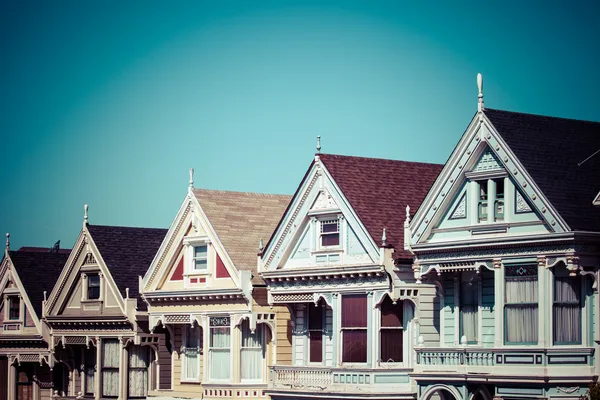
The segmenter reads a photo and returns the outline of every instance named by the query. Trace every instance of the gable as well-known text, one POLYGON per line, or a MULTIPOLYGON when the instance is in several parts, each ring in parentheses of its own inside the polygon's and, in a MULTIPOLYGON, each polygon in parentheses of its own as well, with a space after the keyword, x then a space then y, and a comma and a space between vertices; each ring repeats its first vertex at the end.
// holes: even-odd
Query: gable
POLYGON ((36 333, 41 334, 41 327, 39 319, 35 313, 35 309, 27 292, 17 272, 6 256, 3 263, 2 274, 0 277, 0 322, 7 321, 14 322, 14 324, 4 325, 4 330, 0 330, 0 334, 13 334, 18 333, 29 334, 36 333), (5 301, 13 296, 19 298, 20 307, 19 318, 13 321, 8 319, 9 306, 5 301))
POLYGON ((311 166, 273 236, 272 236, 261 260, 263 271, 271 271, 276 269, 321 266, 321 267, 359 264, 364 265, 371 265, 379 262, 379 250, 333 179, 318 162, 311 166))
POLYGON ((72 316, 77 315, 82 317, 126 315, 125 302, 118 289, 112 276, 92 238, 85 227, 81 233, 67 262, 48 299, 47 316, 72 316), (98 298, 93 294, 98 293, 98 298))
POLYGON ((167 291, 234 289, 238 288, 238 276, 234 267, 224 251, 209 222, 190 192, 185 200, 169 230, 163 243, 143 280, 144 293, 167 291))
POLYGON ((490 237, 540 234, 564 231, 565 227, 558 214, 539 190, 516 158, 485 118, 481 119, 476 115, 420 208, 411 223, 411 243, 428 243, 450 241, 462 241, 490 237))

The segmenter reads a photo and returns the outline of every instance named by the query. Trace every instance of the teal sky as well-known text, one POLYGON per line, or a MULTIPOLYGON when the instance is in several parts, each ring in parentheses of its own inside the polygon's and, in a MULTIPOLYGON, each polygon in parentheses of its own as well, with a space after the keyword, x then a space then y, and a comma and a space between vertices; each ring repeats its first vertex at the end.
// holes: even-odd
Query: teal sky
POLYGON ((84 203, 89 203, 91 224, 168 227, 186 193, 189 167, 196 168, 195 187, 215 189, 293 194, 313 156, 317 134, 322 136, 322 152, 441 163, 445 162, 477 108, 476 72, 483 72, 486 107, 600 121, 600 3, 572 1, 385 2, 189 1, 4 1, 0 3, 0 184, 0 232, 11 232, 12 249, 25 245, 49 246, 61 238, 63 247, 72 246, 81 228, 84 203))

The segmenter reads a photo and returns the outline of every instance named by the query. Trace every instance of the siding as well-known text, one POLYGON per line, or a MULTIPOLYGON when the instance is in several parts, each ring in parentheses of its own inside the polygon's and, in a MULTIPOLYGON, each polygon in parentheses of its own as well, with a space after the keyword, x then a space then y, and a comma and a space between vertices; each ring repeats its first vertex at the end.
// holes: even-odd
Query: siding
MULTIPOLYGON (((165 389, 167 390, 171 389, 172 359, 172 356, 167 347, 166 342, 166 338, 164 337, 160 337, 158 347, 158 356, 157 363, 159 370, 159 378, 158 387, 161 391, 165 389)), ((165 336, 169 334, 166 332, 165 336)))
POLYGON ((436 290, 435 286, 424 284, 420 292, 420 301, 419 305, 420 321, 420 330, 419 335, 423 337, 425 347, 439 347, 440 337, 440 308, 439 297, 435 296, 436 290))
POLYGON ((333 311, 330 307, 326 307, 325 319, 325 323, 326 333, 324 338, 325 342, 325 366, 332 366, 333 364, 333 311))
POLYGON ((444 288, 444 307, 442 311, 442 317, 444 321, 443 344, 445 346, 453 346, 459 342, 455 336, 456 327, 455 320, 455 307, 456 303, 455 294, 455 289, 454 274, 444 274, 443 286, 444 288))
POLYGON ((482 274, 482 292, 481 307, 482 329, 481 338, 482 336, 482 347, 493 347, 495 339, 495 300, 494 277, 494 271, 490 271, 486 269, 483 269, 482 274))
POLYGON ((286 306, 281 306, 275 308, 276 316, 276 365, 292 365, 292 331, 289 311, 286 306))

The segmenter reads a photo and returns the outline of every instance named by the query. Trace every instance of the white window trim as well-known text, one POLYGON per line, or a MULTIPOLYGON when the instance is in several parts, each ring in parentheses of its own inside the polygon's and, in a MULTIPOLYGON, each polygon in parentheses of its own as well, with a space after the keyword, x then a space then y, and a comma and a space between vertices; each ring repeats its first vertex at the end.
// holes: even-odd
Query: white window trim
POLYGON ((261 352, 261 378, 257 379, 241 379, 241 370, 243 367, 241 357, 243 346, 242 348, 243 338, 243 333, 241 330, 241 323, 240 326, 239 344, 240 354, 240 383, 249 384, 263 383, 267 383, 268 379, 268 369, 266 364, 266 358, 268 354, 267 347, 266 334, 268 330, 268 325, 264 323, 256 323, 256 328, 258 330, 260 325, 265 325, 260 328, 264 330, 260 346, 261 352))
MULTIPOLYGON (((201 383, 201 375, 199 372, 197 379, 189 378, 185 377, 185 372, 188 360, 183 351, 183 354, 181 366, 180 382, 189 383, 201 383)), ((182 339, 182 343, 183 347, 187 346, 188 329, 203 329, 199 326, 192 327, 186 324, 182 339)), ((201 363, 200 360, 200 355, 203 354, 203 333, 202 331, 199 337, 199 350, 197 364, 198 362, 198 371, 200 372, 201 363)))
POLYGON ((207 341, 205 346, 207 350, 207 354, 206 361, 206 382, 211 383, 229 383, 233 381, 234 374, 233 357, 233 346, 235 337, 234 336, 233 316, 229 314, 225 315, 221 314, 217 314, 213 315, 208 315, 206 319, 207 329, 207 341), (212 368, 211 361, 211 349, 210 342, 212 331, 211 332, 210 319, 210 318, 214 317, 226 317, 230 319, 229 330, 229 378, 223 379, 216 379, 211 377, 212 368))
POLYGON ((344 260, 344 255, 347 250, 346 246, 347 228, 347 224, 346 220, 341 213, 338 212, 333 214, 329 213, 312 216, 311 221, 312 238, 311 255, 311 261, 313 265, 343 264, 344 260), (338 221, 338 226, 339 244, 332 246, 321 246, 321 223, 325 221, 335 220, 336 218, 338 221), (317 256, 322 255, 332 255, 334 254, 339 255, 339 260, 335 262, 326 261, 326 262, 317 263, 317 256))
POLYGON ((20 332, 24 326, 25 322, 25 306, 23 297, 17 292, 13 293, 4 293, 4 315, 3 324, 20 324, 19 330, 9 331, 3 331, 1 333, 20 332), (10 319, 10 309, 11 303, 10 299, 10 298, 19 297, 19 319, 10 319))
POLYGON ((205 287, 211 287, 211 280, 214 274, 215 256, 215 252, 212 248, 212 243, 207 236, 200 237, 196 236, 194 237, 188 237, 183 239, 184 253, 184 269, 183 273, 184 281, 184 287, 189 288, 191 284, 190 281, 190 277, 197 278, 195 277, 205 278, 205 287), (207 245, 207 268, 202 270, 196 270, 195 267, 194 247, 198 246, 202 246, 207 245))
MULTIPOLYGON (((586 294, 586 283, 585 276, 581 275, 580 282, 580 313, 581 323, 580 327, 581 343, 567 344, 554 344, 554 286, 556 275, 556 268, 559 266, 554 266, 548 269, 549 275, 549 285, 546 285, 547 292, 547 296, 549 299, 549 306, 547 311, 548 326, 548 347, 557 348, 567 348, 590 347, 588 344, 590 340, 588 332, 590 320, 588 323, 590 310, 588 304, 588 297, 586 294)), ((540 289, 538 285, 538 294, 540 289)))
POLYGON ((103 273, 95 267, 92 269, 85 269, 81 272, 80 279, 82 287, 81 288, 81 303, 96 303, 104 301, 104 293, 105 281, 103 273), (99 298, 95 299, 88 299, 88 275, 99 275, 99 298))
MULTIPOLYGON (((381 322, 381 303, 376 308, 374 326, 377 337, 376 338, 376 363, 387 368, 400 368, 407 367, 409 364, 410 355, 408 343, 409 337, 409 332, 408 325, 412 322, 407 320, 407 307, 411 306, 404 300, 397 300, 403 304, 402 311, 402 327, 394 329, 402 331, 402 354, 403 362, 388 362, 381 359, 381 328, 382 330, 381 322)), ((390 329, 389 327, 385 329, 390 329)))
MULTIPOLYGON (((462 346, 461 339, 462 337, 460 327, 460 311, 461 307, 460 286, 462 283, 459 276, 454 276, 454 322, 455 326, 454 331, 454 345, 458 346, 462 346)), ((477 308, 478 312, 477 317, 477 339, 476 343, 465 343, 464 346, 473 347, 478 347, 482 346, 482 331, 483 327, 482 304, 482 276, 480 275, 475 277, 477 288, 477 308)), ((468 270, 463 272, 469 272, 468 270)))
MULTIPOLYGON (((369 320, 369 307, 372 307, 372 298, 367 293, 361 292, 356 293, 350 292, 348 293, 343 293, 338 296, 338 328, 339 340, 337 356, 338 362, 340 367, 360 368, 364 368, 369 365, 370 361, 369 356, 369 331, 374 322, 369 320), (359 328, 342 328, 342 306, 343 302, 342 300, 344 295, 348 296, 357 295, 365 295, 367 302, 367 324, 366 328, 361 327, 359 328), (343 334, 345 330, 366 330, 367 334, 367 353, 365 362, 343 362, 343 349, 344 343, 343 334)), ((371 313, 371 315, 375 315, 378 313, 371 313)))
POLYGON ((305 343, 305 365, 310 366, 326 366, 326 310, 327 306, 319 305, 323 309, 322 320, 323 318, 321 331, 322 333, 322 347, 321 351, 322 361, 320 362, 310 362, 310 333, 309 329, 310 321, 310 308, 316 308, 313 303, 308 303, 305 309, 305 324, 306 328, 305 343))

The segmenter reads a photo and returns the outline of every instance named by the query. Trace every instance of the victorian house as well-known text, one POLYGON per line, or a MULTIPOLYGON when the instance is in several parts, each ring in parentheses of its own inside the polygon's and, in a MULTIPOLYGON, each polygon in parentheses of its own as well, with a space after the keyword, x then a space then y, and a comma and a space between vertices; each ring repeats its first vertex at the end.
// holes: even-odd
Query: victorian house
POLYGON ((257 273, 257 254, 262 243, 268 239, 289 202, 291 196, 194 189, 191 173, 188 192, 155 258, 141 283, 143 296, 148 305, 150 329, 155 332, 164 332, 168 339, 159 352, 159 387, 150 394, 156 396, 213 399, 233 398, 264 399, 269 377, 268 365, 289 364, 291 360, 289 313, 284 306, 271 307, 267 302, 267 291, 264 283, 257 273))
POLYGON ((412 254, 404 250, 405 208, 416 210, 441 170, 442 165, 324 154, 317 153, 274 233, 261 254, 259 272, 267 283, 269 304, 288 307, 292 317, 292 365, 274 365, 271 369, 271 380, 268 392, 272 399, 307 398, 378 398, 395 399, 415 397, 416 387, 410 377, 414 364, 412 348, 416 344, 418 319, 425 325, 420 331, 428 342, 436 338, 433 326, 435 287, 418 285, 412 270, 412 254))
POLYGON ((0 267, 0 400, 49 400, 52 394, 53 387, 60 389, 60 383, 54 379, 51 369, 51 356, 48 345, 50 341, 49 332, 42 320, 42 303, 58 277, 71 250, 59 249, 58 243, 52 249, 28 247, 14 251, 10 250, 9 235, 7 234, 6 248, 0 267))
POLYGON ((92 225, 88 224, 86 205, 83 228, 64 267, 44 305, 44 322, 49 326, 50 364, 55 374, 55 386, 66 396, 82 395, 97 399, 109 397, 124 399, 146 396, 148 391, 156 387, 158 368, 158 347, 164 344, 164 335, 149 333, 145 303, 139 298, 139 281, 152 261, 166 233, 166 229, 158 229, 92 225))
POLYGON ((593 204, 600 184, 600 156, 592 157, 600 147, 600 123, 518 113, 484 108, 481 77, 478 76, 479 104, 478 110, 409 226, 407 249, 414 253, 413 271, 422 288, 435 288, 433 327, 420 322, 413 376, 418 385, 418 399, 453 399, 457 400, 503 398, 536 399, 543 398, 578 399, 599 375, 598 347, 599 339, 597 277, 600 258, 600 209, 593 204))

